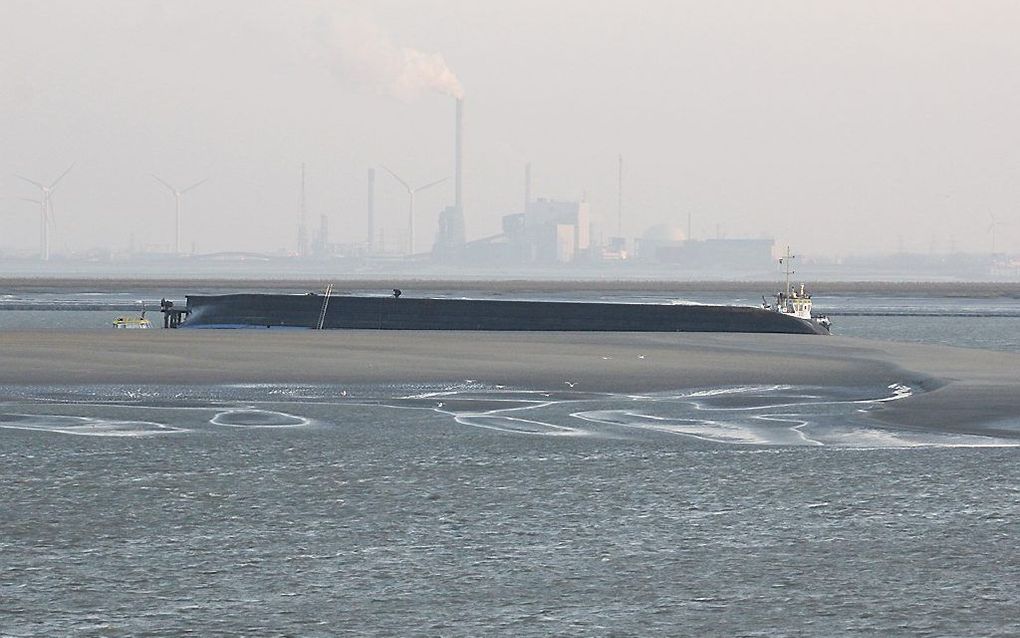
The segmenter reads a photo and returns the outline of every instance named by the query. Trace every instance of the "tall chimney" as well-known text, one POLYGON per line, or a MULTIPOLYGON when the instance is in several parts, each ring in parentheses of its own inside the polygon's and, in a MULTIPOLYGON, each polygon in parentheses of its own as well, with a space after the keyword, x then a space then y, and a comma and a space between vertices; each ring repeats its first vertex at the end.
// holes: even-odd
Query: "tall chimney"
POLYGON ((374 192, 375 172, 375 168, 368 168, 367 204, 367 242, 369 252, 373 252, 375 247, 374 234, 374 192))
POLYGON ((624 177, 623 172, 623 158, 622 154, 619 154, 618 159, 618 200, 617 204, 618 222, 617 235, 623 237, 622 227, 623 207, 623 181, 624 177))
POLYGON ((320 257, 326 257, 329 253, 329 244, 328 217, 323 213, 320 217, 320 222, 318 242, 318 251, 320 257))
POLYGON ((300 218, 298 232, 298 254, 302 256, 306 256, 309 249, 306 222, 306 212, 305 163, 301 163, 301 170, 300 197, 300 218))
POLYGON ((432 252, 434 257, 441 259, 455 258, 461 253, 465 243, 465 230, 462 193, 462 148, 463 102, 459 97, 456 101, 455 122, 454 163, 455 200, 452 206, 448 206, 439 214, 439 226, 432 252))
POLYGON ((458 211, 463 211, 462 204, 462 158, 463 136, 463 99, 459 97, 456 101, 455 132, 455 200, 454 204, 458 211))
POLYGON ((525 166, 525 180, 524 207, 522 212, 527 213, 528 208, 531 201, 531 189, 532 185, 531 170, 531 164, 529 161, 525 166))

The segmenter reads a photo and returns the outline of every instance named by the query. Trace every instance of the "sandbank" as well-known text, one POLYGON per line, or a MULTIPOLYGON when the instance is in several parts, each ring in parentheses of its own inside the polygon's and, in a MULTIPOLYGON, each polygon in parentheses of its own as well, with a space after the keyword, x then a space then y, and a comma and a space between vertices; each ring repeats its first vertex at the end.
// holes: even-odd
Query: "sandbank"
POLYGON ((933 345, 878 342, 850 338, 794 335, 694 333, 566 333, 250 330, 153 330, 149 331, 49 331, 0 333, 0 385, 141 384, 321 383, 326 384, 398 383, 439 383, 472 380, 511 387, 606 392, 647 392, 747 384, 788 384, 830 387, 872 387, 897 383, 911 386, 915 396, 888 404, 873 416, 896 426, 1020 437, 1020 355, 933 345))

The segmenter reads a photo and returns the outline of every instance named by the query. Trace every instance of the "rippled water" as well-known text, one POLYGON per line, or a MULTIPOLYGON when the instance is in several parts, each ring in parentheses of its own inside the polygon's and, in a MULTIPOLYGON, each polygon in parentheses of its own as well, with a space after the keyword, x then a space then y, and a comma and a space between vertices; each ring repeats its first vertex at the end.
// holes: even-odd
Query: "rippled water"
MULTIPOLYGON (((731 386, 639 395, 585 393, 569 388, 504 388, 438 379, 430 386, 0 387, 0 636, 666 635, 785 636, 1020 636, 1016 521, 1020 518, 1020 418, 995 428, 1018 433, 1008 439, 879 426, 868 414, 920 390, 901 384, 869 387, 731 386)), ((972 317, 837 317, 836 334, 1020 351, 1020 317, 976 315, 1013 312, 1013 302, 974 301, 972 317)), ((116 311, 0 311, 0 329, 105 327, 116 311)), ((908 300, 877 300, 875 308, 908 310, 917 304, 908 300)), ((859 303, 830 299, 833 315, 859 303)), ((957 311, 958 301, 925 306, 957 311)))
POLYGON ((615 395, 484 387, 466 381, 442 387, 237 386, 206 388, 100 387, 3 389, 0 426, 0 634, 15 636, 256 635, 962 635, 1016 635, 1015 522, 1020 516, 1016 440, 876 430, 861 415, 912 391, 904 386, 847 389, 837 392, 792 386, 715 388, 649 395, 615 395))

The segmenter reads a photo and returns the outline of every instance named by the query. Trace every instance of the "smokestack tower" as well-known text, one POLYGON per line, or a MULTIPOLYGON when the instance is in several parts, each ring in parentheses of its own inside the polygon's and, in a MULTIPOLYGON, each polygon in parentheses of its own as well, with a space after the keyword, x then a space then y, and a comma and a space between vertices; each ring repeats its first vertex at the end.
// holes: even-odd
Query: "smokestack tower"
POLYGON ((524 203, 524 207, 522 212, 526 213, 531 202, 532 197, 531 193, 532 187, 531 168, 531 164, 529 161, 525 166, 525 180, 524 203))
POLYGON ((375 177, 375 168, 369 168, 367 173, 368 177, 367 196, 367 242, 369 254, 374 252, 375 245, 374 234, 375 236, 374 221, 374 199, 375 177))
POLYGON ((455 155, 454 159, 455 165, 455 199, 454 206, 463 214, 462 187, 462 171, 463 129, 463 98, 457 98, 456 103, 455 128, 455 155))
POLYGON ((623 237, 622 228, 623 204, 623 157, 621 153, 618 157, 618 224, 617 235, 623 237))
POLYGON ((463 146, 463 98, 456 98, 454 141, 454 179, 455 185, 454 204, 445 208, 439 215, 439 227, 433 247, 433 256, 442 259, 452 259, 461 255, 465 242, 465 229, 462 192, 463 146))
POLYGON ((325 214, 320 215, 320 220, 317 245, 317 251, 320 257, 327 257, 329 254, 329 241, 328 218, 325 214))
POLYGON ((298 234, 298 254, 301 256, 307 256, 309 248, 306 221, 306 179, 305 181, 306 171, 305 164, 301 163, 301 170, 300 208, 300 216, 298 234))

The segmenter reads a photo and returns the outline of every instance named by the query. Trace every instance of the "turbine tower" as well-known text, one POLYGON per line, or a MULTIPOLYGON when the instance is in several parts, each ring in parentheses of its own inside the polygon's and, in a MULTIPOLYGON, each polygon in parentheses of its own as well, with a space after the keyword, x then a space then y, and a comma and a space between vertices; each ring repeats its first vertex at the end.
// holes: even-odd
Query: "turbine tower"
POLYGON ((196 188, 210 179, 205 178, 183 189, 178 189, 154 174, 151 177, 169 190, 173 194, 175 202, 175 254, 181 255, 182 221, 182 196, 186 193, 196 188))
POLYGON ((27 198, 20 198, 27 201, 40 205, 40 252, 42 260, 50 260, 50 240, 49 231, 51 225, 55 225, 54 212, 52 201, 52 193, 60 182, 73 168, 74 164, 69 167, 59 177, 48 186, 44 184, 19 175, 14 176, 40 189, 41 196, 39 200, 27 198))
POLYGON ((408 229, 409 233, 408 244, 408 254, 413 256, 415 248, 415 232, 414 205, 416 193, 427 189, 447 181, 450 177, 445 177, 439 180, 420 186, 413 188, 403 179, 387 167, 383 166, 384 169, 406 189, 409 198, 408 219, 408 229))

